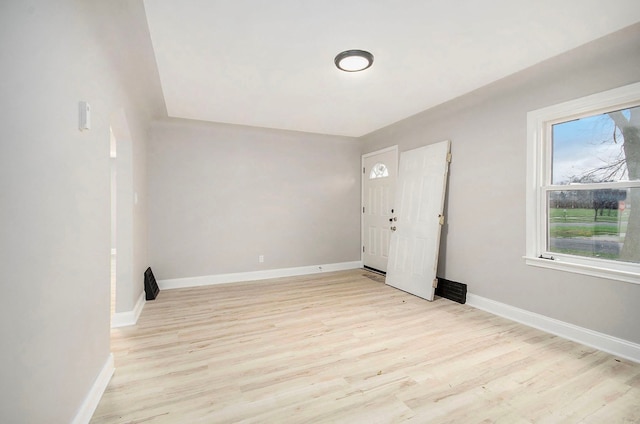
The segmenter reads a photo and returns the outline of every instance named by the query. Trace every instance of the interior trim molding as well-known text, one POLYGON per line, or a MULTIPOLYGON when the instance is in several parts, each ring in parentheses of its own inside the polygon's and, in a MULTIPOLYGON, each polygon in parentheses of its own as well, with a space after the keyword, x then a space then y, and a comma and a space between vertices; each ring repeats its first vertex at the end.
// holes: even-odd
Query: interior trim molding
POLYGON ((466 304, 476 308, 558 336, 591 347, 634 362, 640 363, 640 345, 629 341, 591 330, 525 310, 469 293, 467 293, 466 304))
POLYGON ((362 268, 362 261, 347 262, 289 268, 265 270, 248 272, 222 274, 203 276, 171 279, 157 280, 158 285, 161 290, 222 284, 238 282, 255 281, 293 276, 305 275, 362 268))
POLYGON ((72 424, 88 424, 90 421, 115 370, 114 363, 114 357, 111 352, 108 356, 106 361, 91 388, 87 394, 74 419, 73 419, 72 424))
POLYGON ((116 328, 134 325, 136 324, 145 304, 145 294, 144 289, 140 295, 133 310, 124 312, 118 312, 114 313, 111 319, 111 328, 116 328))

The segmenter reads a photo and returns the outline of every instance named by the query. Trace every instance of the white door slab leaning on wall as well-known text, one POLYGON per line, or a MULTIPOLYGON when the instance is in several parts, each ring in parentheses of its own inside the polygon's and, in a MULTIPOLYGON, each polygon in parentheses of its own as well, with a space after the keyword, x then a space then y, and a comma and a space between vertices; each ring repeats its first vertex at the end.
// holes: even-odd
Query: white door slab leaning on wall
POLYGON ((372 268, 386 273, 388 258, 392 223, 391 223, 398 167, 398 152, 397 145, 389 148, 363 155, 362 160, 363 173, 362 178, 362 260, 365 267, 372 268))
POLYGON ((451 158, 449 140, 404 152, 400 156, 400 165, 395 203, 396 209, 393 220, 389 259, 386 280, 387 284, 428 300, 433 300, 437 283, 436 276, 441 228, 444 222, 443 212, 448 170, 451 158))

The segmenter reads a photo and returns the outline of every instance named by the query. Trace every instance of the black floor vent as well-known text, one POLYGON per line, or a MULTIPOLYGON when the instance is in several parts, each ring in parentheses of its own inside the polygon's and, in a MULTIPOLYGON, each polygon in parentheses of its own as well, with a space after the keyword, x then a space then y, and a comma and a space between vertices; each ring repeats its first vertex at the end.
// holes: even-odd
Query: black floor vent
POLYGON ((155 278, 150 267, 148 267, 144 274, 144 287, 146 296, 146 300, 154 300, 157 296, 160 291, 155 278))
POLYGON ((438 287, 436 288, 435 295, 443 297, 462 304, 466 304, 467 285, 465 284, 452 281, 441 278, 438 278, 438 287))

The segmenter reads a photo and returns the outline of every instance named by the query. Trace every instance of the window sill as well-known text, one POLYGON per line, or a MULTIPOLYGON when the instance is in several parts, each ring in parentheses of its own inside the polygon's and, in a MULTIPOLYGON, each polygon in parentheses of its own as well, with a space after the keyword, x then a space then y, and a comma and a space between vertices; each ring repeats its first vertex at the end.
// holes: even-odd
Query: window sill
POLYGON ((554 257, 554 260, 546 259, 535 257, 526 256, 522 257, 527 265, 569 272, 603 278, 620 281, 636 284, 640 284, 640 273, 631 271, 614 269, 590 265, 581 264, 554 257))

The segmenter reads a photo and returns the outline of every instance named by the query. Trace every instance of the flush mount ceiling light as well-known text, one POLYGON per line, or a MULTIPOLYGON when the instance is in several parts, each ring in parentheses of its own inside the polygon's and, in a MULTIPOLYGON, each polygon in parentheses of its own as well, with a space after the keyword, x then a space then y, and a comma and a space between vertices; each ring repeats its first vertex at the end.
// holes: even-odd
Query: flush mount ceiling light
POLYGON ((370 67, 373 64, 374 56, 369 52, 361 50, 348 50, 340 53, 335 57, 334 62, 339 69, 346 72, 356 72, 364 70, 370 67))

